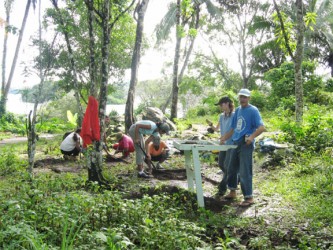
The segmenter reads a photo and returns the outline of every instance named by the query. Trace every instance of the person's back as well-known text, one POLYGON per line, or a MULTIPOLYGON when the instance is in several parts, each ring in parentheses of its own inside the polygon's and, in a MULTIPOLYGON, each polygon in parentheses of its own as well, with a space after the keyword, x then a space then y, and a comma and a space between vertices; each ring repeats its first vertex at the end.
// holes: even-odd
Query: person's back
POLYGON ((81 151, 81 147, 82 139, 79 134, 81 130, 82 129, 78 129, 74 132, 72 132, 66 136, 60 145, 60 149, 66 160, 67 157, 64 156, 77 156, 81 151))
POLYGON ((119 142, 119 144, 122 144, 123 148, 129 149, 127 150, 130 152, 134 152, 135 148, 134 147, 134 143, 131 137, 127 135, 124 134, 122 138, 119 142))

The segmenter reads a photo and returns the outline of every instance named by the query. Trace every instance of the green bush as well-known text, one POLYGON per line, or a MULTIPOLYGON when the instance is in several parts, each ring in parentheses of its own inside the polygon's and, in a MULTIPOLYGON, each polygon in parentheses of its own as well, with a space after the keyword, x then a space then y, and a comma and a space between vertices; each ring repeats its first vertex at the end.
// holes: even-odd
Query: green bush
MULTIPOLYGON (((255 106, 261 111, 262 111, 268 108, 267 106, 268 106, 267 96, 264 94, 256 90, 252 90, 254 91, 251 91, 251 99, 250 103, 255 106)), ((236 105, 237 107, 237 102, 236 105)))
POLYGON ((17 154, 18 153, 13 150, 2 147, 0 153, 0 176, 8 176, 13 175, 18 172, 24 170, 25 163, 24 161, 19 159, 17 154))
POLYGON ((11 133, 24 135, 26 130, 25 124, 26 124, 25 118, 22 116, 16 116, 15 114, 8 112, 3 115, 0 120, 0 131, 5 132, 11 132, 11 133))
POLYGON ((333 146, 333 119, 330 117, 324 117, 320 115, 320 111, 321 107, 317 107, 317 111, 315 106, 311 108, 315 110, 308 115, 308 117, 304 117, 304 125, 300 126, 297 123, 286 120, 286 121, 282 123, 281 128, 285 133, 285 140, 294 143, 297 148, 301 149, 310 150, 316 152, 320 152, 325 149, 333 146))
MULTIPOLYGON (((279 105, 282 98, 295 97, 295 88, 294 65, 292 62, 284 62, 279 68, 275 68, 268 71, 264 74, 264 79, 271 84, 271 93, 269 98, 270 102, 270 106, 272 109, 276 108, 276 104, 279 105)), ((303 89, 304 87, 304 97, 309 99, 311 102, 320 104, 321 99, 319 96, 320 90, 324 90, 324 83, 322 77, 315 75, 316 64, 313 62, 306 61, 302 63, 303 89), (317 91, 319 93, 314 95, 317 91)))

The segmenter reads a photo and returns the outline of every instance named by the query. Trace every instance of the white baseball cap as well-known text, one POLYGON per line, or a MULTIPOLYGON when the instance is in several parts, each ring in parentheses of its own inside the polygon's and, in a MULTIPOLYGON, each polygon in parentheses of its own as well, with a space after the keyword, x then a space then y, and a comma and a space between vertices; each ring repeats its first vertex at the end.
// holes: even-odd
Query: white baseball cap
POLYGON ((251 94, 250 90, 246 89, 241 89, 238 94, 239 97, 240 95, 249 97, 251 94))

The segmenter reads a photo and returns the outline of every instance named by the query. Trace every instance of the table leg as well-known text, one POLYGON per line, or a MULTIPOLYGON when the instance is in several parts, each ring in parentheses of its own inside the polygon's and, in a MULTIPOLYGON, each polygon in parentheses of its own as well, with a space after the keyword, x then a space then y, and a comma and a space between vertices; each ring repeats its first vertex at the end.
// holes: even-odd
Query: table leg
POLYGON ((185 163, 186 173, 188 185, 188 189, 192 191, 194 191, 194 184, 193 179, 194 181, 194 177, 191 161, 191 152, 190 150, 186 150, 184 151, 185 157, 185 163))
POLYGON ((204 208, 204 201, 202 184, 201 171, 200 164, 199 153, 198 149, 194 147, 192 150, 192 154, 194 166, 194 171, 196 186, 196 192, 197 196, 198 206, 204 208))

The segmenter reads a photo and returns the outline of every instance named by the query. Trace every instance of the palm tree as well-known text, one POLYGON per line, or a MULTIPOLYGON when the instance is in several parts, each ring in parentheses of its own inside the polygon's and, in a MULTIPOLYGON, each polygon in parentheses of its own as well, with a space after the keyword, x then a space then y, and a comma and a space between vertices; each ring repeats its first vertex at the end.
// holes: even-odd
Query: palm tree
POLYGON ((333 4, 332 0, 323 0, 321 1, 313 0, 309 2, 308 11, 316 14, 316 22, 312 26, 312 30, 307 30, 305 34, 305 56, 311 59, 318 58, 322 62, 328 65, 331 69, 331 77, 333 77, 333 19, 332 15, 333 9, 333 4))
POLYGON ((189 60, 189 58, 192 52, 197 32, 199 28, 200 10, 201 5, 205 4, 209 14, 213 16, 220 12, 219 11, 210 0, 195 0, 189 1, 177 0, 176 4, 173 3, 169 5, 168 11, 156 28, 157 44, 161 43, 169 37, 171 28, 176 27, 176 43, 173 64, 172 87, 172 92, 165 105, 162 109, 163 111, 172 99, 171 108, 171 120, 177 119, 178 94, 181 81, 189 60), (188 47, 185 51, 183 58, 181 55, 182 41, 185 36, 189 40, 188 47), (183 59, 183 64, 179 73, 179 64, 181 59, 183 59))
POLYGON ((140 63, 141 51, 143 35, 143 30, 144 20, 145 14, 150 0, 143 0, 138 2, 135 12, 137 15, 136 22, 137 20, 136 36, 133 54, 132 58, 131 71, 131 77, 126 104, 125 113, 125 127, 127 132, 131 125, 135 122, 134 119, 133 109, 135 92, 137 81, 138 68, 140 63))
MULTIPOLYGON (((26 5, 25 11, 21 26, 19 33, 18 41, 17 42, 14 57, 12 63, 11 68, 7 82, 4 79, 2 82, 0 101, 0 118, 6 111, 6 107, 7 99, 9 91, 14 74, 18 57, 23 36, 26 24, 27 19, 29 14, 31 3, 33 4, 33 8, 35 9, 37 0, 27 0, 26 5)), ((3 58, 6 62, 6 46, 5 48, 4 46, 3 58)), ((9 7, 9 11, 8 12, 6 7, 6 15, 10 14, 10 9, 9 7)), ((7 2, 5 3, 8 3, 10 7, 11 6, 11 1, 7 2)), ((3 80, 5 76, 4 68, 3 71, 3 80)), ((7 42, 6 41, 4 45, 5 46, 7 42)), ((7 18, 9 18, 8 15, 7 18)))
POLYGON ((280 23, 283 36, 287 50, 294 63, 295 90, 295 96, 296 100, 295 107, 296 121, 298 124, 302 124, 303 118, 303 93, 302 70, 302 65, 304 54, 304 45, 305 25, 304 20, 305 12, 305 8, 302 0, 296 0, 294 5, 296 10, 295 28, 296 44, 296 48, 294 53, 290 45, 290 40, 284 25, 284 21, 282 15, 278 6, 275 0, 273 0, 274 6, 280 23))

